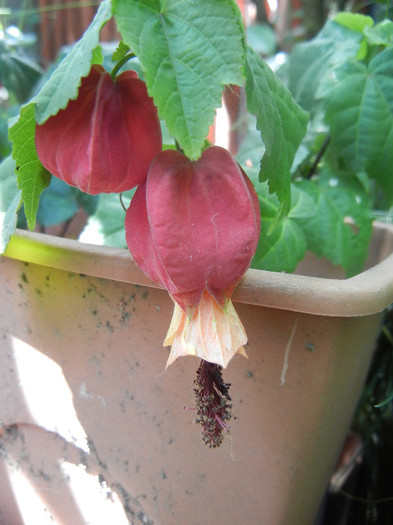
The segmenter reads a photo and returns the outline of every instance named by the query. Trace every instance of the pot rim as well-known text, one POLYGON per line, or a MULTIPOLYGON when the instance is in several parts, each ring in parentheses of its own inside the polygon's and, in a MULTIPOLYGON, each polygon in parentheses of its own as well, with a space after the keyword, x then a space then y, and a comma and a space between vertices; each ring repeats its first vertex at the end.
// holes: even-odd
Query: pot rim
MULTIPOLYGON (((374 221, 373 231, 388 238, 389 253, 381 262, 353 277, 345 279, 328 278, 251 269, 247 271, 234 292, 233 302, 243 303, 310 314, 337 317, 355 317, 375 314, 382 311, 393 302, 393 225, 374 221)), ((26 262, 91 276, 156 288, 162 288, 143 274, 132 258, 128 250, 106 246, 87 244, 78 241, 25 230, 16 230, 10 241, 4 254, 5 257, 26 262)))

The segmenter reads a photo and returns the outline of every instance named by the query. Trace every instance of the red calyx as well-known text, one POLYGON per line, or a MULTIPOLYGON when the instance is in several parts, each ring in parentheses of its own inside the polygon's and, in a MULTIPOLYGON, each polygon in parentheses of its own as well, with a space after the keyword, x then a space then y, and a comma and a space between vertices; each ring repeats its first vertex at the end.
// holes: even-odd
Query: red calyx
POLYGON ((212 146, 204 151, 199 160, 193 162, 179 152, 171 150, 164 151, 157 155, 151 164, 146 182, 138 188, 126 215, 126 240, 131 253, 142 270, 151 278, 164 286, 174 299, 189 316, 194 313, 205 289, 223 308, 240 279, 249 266, 257 246, 260 230, 260 216, 258 198, 250 181, 230 154, 223 148, 212 146))
POLYGON ((125 71, 114 79, 99 65, 93 65, 88 76, 82 79, 77 98, 69 101, 67 107, 41 125, 37 125, 35 142, 38 156, 45 168, 54 175, 85 192, 92 194, 126 191, 143 182, 146 178, 149 166, 154 156, 161 151, 162 143, 160 124, 157 114, 157 110, 147 92, 144 82, 137 78, 135 71, 125 71))

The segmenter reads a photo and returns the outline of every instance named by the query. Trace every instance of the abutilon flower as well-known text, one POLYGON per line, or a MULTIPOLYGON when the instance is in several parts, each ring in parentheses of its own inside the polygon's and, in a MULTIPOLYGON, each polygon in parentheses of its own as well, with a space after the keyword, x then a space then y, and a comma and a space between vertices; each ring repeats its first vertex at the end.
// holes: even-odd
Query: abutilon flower
POLYGON ((257 195, 249 179, 229 153, 223 148, 212 146, 205 150, 197 161, 193 162, 179 152, 172 150, 161 151, 153 160, 145 183, 139 186, 126 213, 126 239, 130 252, 141 269, 151 278, 167 289, 175 303, 174 314, 163 346, 171 345, 167 366, 181 355, 196 355, 202 359, 195 382, 195 392, 197 416, 196 421, 202 425, 202 439, 211 447, 219 447, 229 426, 231 404, 228 390, 230 385, 223 381, 221 371, 236 353, 246 355, 243 345, 247 342, 246 333, 231 301, 233 291, 250 264, 257 246, 260 230, 260 213, 257 195))
POLYGON ((38 156, 45 168, 52 174, 86 193, 93 194, 126 191, 145 181, 152 158, 162 150, 161 130, 156 108, 152 100, 148 95, 145 84, 134 71, 125 71, 114 79, 99 65, 93 65, 88 76, 83 78, 76 99, 69 101, 67 107, 48 119, 44 124, 36 126, 35 144, 38 156))
POLYGON ((167 365, 171 364, 178 356, 195 355, 207 361, 225 367, 236 352, 245 355, 243 346, 247 341, 245 331, 231 301, 233 291, 250 264, 257 246, 260 230, 260 216, 258 199, 252 184, 228 151, 218 146, 211 146, 206 149, 197 161, 193 162, 179 152, 172 150, 163 151, 154 158, 149 170, 146 182, 138 187, 126 215, 126 239, 130 252, 141 269, 151 278, 166 288, 175 302, 173 317, 163 346, 172 346, 167 365))

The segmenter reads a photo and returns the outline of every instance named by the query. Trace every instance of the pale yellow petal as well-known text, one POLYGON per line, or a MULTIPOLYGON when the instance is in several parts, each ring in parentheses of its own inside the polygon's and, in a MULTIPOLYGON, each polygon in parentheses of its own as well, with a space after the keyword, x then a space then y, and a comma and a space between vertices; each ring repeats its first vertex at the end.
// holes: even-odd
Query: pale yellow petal
POLYGON ((182 330, 181 325, 185 323, 186 317, 183 311, 177 303, 175 303, 175 307, 173 313, 171 321, 163 346, 170 346, 173 342, 177 332, 182 330))
POLYGON ((234 355, 238 353, 247 357, 243 346, 248 340, 243 326, 230 300, 228 302, 225 309, 221 308, 210 294, 205 291, 198 306, 192 318, 188 318, 181 308, 176 304, 167 336, 164 342, 164 346, 172 346, 167 363, 167 367, 179 357, 187 355, 195 355, 207 361, 221 365, 225 368, 234 355))

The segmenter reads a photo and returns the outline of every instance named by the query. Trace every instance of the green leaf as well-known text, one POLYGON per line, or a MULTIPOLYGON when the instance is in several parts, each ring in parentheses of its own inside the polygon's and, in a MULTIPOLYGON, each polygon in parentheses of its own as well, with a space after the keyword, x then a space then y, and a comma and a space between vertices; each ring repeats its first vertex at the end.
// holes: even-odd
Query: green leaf
POLYGON ((187 156, 194 160, 199 157, 210 126, 213 122, 215 110, 221 103, 221 96, 224 85, 231 84, 241 85, 244 56, 244 32, 240 11, 233 0, 204 0, 180 2, 176 0, 159 1, 151 0, 114 0, 114 12, 118 27, 124 41, 139 58, 144 72, 148 90, 158 108, 161 119, 165 120, 171 134, 175 137, 187 156))
POLYGON ((369 44, 374 45, 393 46, 393 21, 386 19, 372 27, 365 26, 364 33, 368 40, 369 44))
MULTIPOLYGON (((100 194, 98 197, 98 203, 94 214, 89 217, 87 225, 81 235, 80 239, 85 242, 92 242, 96 244, 100 244, 122 248, 126 248, 125 231, 124 227, 125 213, 121 205, 118 194, 100 194)), ((122 199, 126 209, 129 205, 132 197, 136 190, 134 189, 122 194, 122 199)))
POLYGON ((260 203, 261 215, 261 234, 257 250, 252 262, 252 267, 266 270, 292 272, 296 269, 297 263, 303 259, 307 248, 307 241, 299 220, 311 217, 315 214, 316 208, 313 200, 306 193, 292 184, 292 207, 288 215, 283 217, 277 222, 280 204, 275 196, 269 195, 266 184, 257 184, 256 187, 260 203))
POLYGON ((19 103, 25 102, 30 95, 33 88, 42 74, 43 72, 37 64, 28 58, 15 52, 5 49, 3 52, 0 47, 0 80, 9 92, 15 95, 19 103))
POLYGON ((273 55, 276 50, 277 44, 276 34, 270 25, 266 23, 260 24, 254 24, 247 27, 247 40, 249 45, 258 53, 265 56, 269 56, 273 55))
POLYGON ((305 192, 314 200, 316 207, 316 213, 306 219, 300 219, 299 222, 306 236, 309 249, 319 256, 325 256, 335 264, 340 265, 344 268, 349 277, 362 271, 368 252, 368 246, 371 235, 371 228, 372 220, 369 200, 361 184, 356 177, 342 176, 326 168, 321 173, 318 180, 296 182, 299 188, 305 192))
POLYGON ((307 243, 306 238, 300 226, 293 221, 287 220, 283 221, 279 227, 273 229, 273 232, 269 235, 266 234, 271 230, 271 220, 264 218, 261 221, 261 234, 266 235, 265 244, 259 243, 256 254, 252 262, 253 268, 279 272, 283 271, 289 273, 294 271, 298 263, 304 258, 307 247, 307 243))
POLYGON ((112 56, 112 61, 116 63, 122 60, 130 51, 130 47, 123 42, 124 41, 120 41, 112 56))
POLYGON ((94 19, 82 38, 62 61, 37 95, 29 104, 21 108, 19 119, 11 125, 9 132, 9 138, 13 143, 12 156, 16 162, 18 186, 21 190, 28 227, 34 230, 40 195, 49 184, 51 175, 43 167, 38 158, 35 147, 35 133, 36 121, 41 124, 61 109, 66 107, 69 99, 76 98, 81 78, 89 73, 92 60, 101 60, 102 54, 98 49, 100 28, 111 18, 111 0, 104 0, 101 4, 94 19))
POLYGON ((17 221, 17 213, 19 209, 21 201, 21 192, 17 187, 16 177, 14 172, 15 168, 15 163, 11 156, 3 160, 3 161, 0 165, 0 254, 4 253, 5 250, 11 236, 15 230, 17 221))
MULTIPOLYGON (((368 28, 372 27, 374 23, 372 18, 368 16, 356 13, 344 12, 339 12, 333 19, 341 25, 350 29, 357 32, 362 33, 368 28)), ((357 55, 358 60, 364 59, 367 55, 368 49, 367 43, 367 39, 363 38, 360 44, 360 48, 357 55)))
POLYGON ((247 123, 248 127, 246 135, 240 144, 239 150, 237 154, 236 159, 253 182, 259 185, 259 177, 260 161, 265 151, 265 147, 261 138, 261 134, 256 127, 256 117, 253 115, 248 115, 247 123))
POLYGON ((334 17, 334 21, 347 28, 358 32, 363 33, 366 26, 372 27, 374 23, 372 17, 356 13, 346 12, 340 12, 334 17))
POLYGON ((91 64, 97 64, 102 65, 104 61, 103 51, 101 45, 99 45, 95 47, 92 52, 92 57, 91 64))
POLYGON ((365 171, 372 177, 376 179, 383 191, 388 202, 393 204, 393 179, 392 175, 393 157, 393 48, 386 48, 372 59, 368 65, 357 62, 349 62, 334 69, 335 81, 325 100, 326 120, 330 127, 332 143, 348 169, 357 172, 365 171))
POLYGON ((297 150, 307 130, 308 114, 298 106, 288 90, 259 55, 248 47, 246 66, 246 89, 248 110, 256 116, 258 128, 261 132, 261 136, 265 146, 265 152, 261 162, 259 181, 268 181, 270 193, 275 192, 285 208, 289 210, 290 196, 290 171, 297 150))
POLYGON ((67 105, 70 99, 75 99, 77 96, 82 77, 87 76, 90 70, 93 59, 97 59, 97 53, 96 49, 99 43, 100 31, 102 27, 112 16, 111 9, 111 0, 104 0, 100 5, 98 10, 92 22, 80 40, 74 45, 72 49, 60 63, 50 78, 45 84, 37 95, 34 100, 36 104, 36 119, 38 124, 42 124, 51 116, 57 114, 60 109, 64 109, 67 105))
POLYGON ((35 147, 35 125, 34 104, 31 103, 22 107, 19 118, 12 126, 9 131, 9 138, 13 143, 12 157, 16 162, 16 168, 18 188, 21 190, 25 213, 29 229, 34 230, 40 195, 49 184, 51 177, 49 173, 42 165, 38 158, 35 147))
POLYGON ((42 226, 46 227, 59 224, 72 218, 76 213, 78 211, 79 205, 76 195, 77 189, 70 186, 63 181, 53 176, 49 187, 42 193, 37 214, 37 222, 42 226))
POLYGON ((309 111, 313 110, 316 102, 316 96, 321 83, 329 73, 333 67, 357 56, 363 36, 359 33, 342 26, 336 22, 332 21, 328 21, 320 32, 315 38, 308 42, 298 44, 294 49, 290 56, 289 65, 289 89, 297 101, 304 109, 309 111))
POLYGON ((37 214, 37 222, 42 226, 46 227, 60 224, 72 218, 81 207, 85 210, 86 214, 90 215, 94 213, 97 203, 98 197, 81 192, 79 189, 71 186, 56 177, 52 177, 49 187, 42 193, 37 214))
POLYGON ((5 108, 0 106, 0 161, 7 157, 11 152, 11 144, 8 138, 8 120, 15 116, 19 113, 19 106, 13 106, 5 108))
POLYGON ((98 195, 92 195, 85 193, 81 191, 75 187, 71 187, 72 193, 79 207, 83 208, 83 209, 88 216, 92 215, 96 210, 98 202, 98 195))
POLYGON ((291 187, 291 207, 288 214, 283 214, 282 205, 276 195, 270 195, 267 183, 259 182, 259 161, 265 149, 260 136, 253 124, 254 118, 250 118, 250 128, 240 147, 237 159, 251 180, 258 194, 261 212, 261 233, 256 254, 252 262, 252 267, 265 270, 293 272, 299 261, 303 259, 307 245, 306 237, 301 226, 301 220, 315 215, 316 207, 313 199, 293 183, 291 187))

